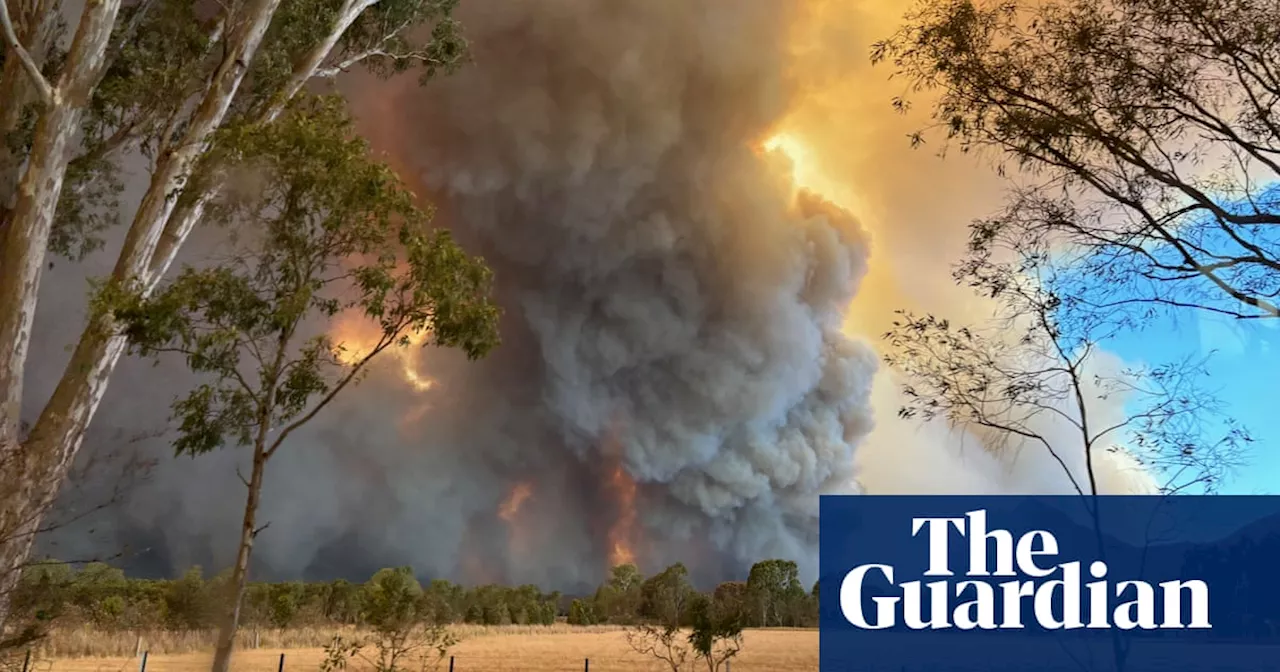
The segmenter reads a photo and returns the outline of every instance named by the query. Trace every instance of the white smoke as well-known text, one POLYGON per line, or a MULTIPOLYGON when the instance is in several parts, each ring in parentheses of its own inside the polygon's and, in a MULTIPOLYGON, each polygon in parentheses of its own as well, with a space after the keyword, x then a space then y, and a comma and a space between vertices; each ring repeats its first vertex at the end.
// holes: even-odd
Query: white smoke
MULTIPOLYGON (((896 417, 896 412, 903 404, 899 376, 888 369, 878 374, 871 402, 878 413, 876 431, 858 454, 858 478, 869 494, 949 494, 1070 495, 1089 490, 1090 477, 1080 425, 1081 411, 1070 399, 1043 402, 1055 410, 1024 408, 1026 429, 1054 448, 1058 461, 1042 443, 971 427, 951 427, 940 419, 929 423, 896 417)), ((1134 395, 1105 383, 1124 378, 1124 362, 1105 350, 1095 350, 1084 362, 1081 388, 1088 425, 1097 428, 1128 426, 1132 410, 1125 407, 1134 395)), ((1129 429, 1112 433, 1094 445, 1092 470, 1099 495, 1155 494, 1161 489, 1151 472, 1135 456, 1133 447, 1125 445, 1129 429)))

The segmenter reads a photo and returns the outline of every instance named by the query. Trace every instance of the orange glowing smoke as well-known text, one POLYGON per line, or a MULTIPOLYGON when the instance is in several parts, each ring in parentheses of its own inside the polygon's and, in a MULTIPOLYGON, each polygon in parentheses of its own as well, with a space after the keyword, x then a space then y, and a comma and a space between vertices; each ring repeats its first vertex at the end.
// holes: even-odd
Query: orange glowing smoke
POLYGON ((843 182, 828 177, 817 155, 799 135, 791 132, 781 132, 766 140, 761 147, 764 151, 780 155, 787 160, 790 170, 790 180, 794 189, 804 189, 812 192, 856 215, 866 216, 868 209, 859 196, 843 182))
MULTIPOLYGON (((344 364, 353 365, 363 359, 378 342, 382 335, 377 325, 359 315, 348 318, 342 318, 337 321, 331 333, 331 338, 335 345, 335 357, 344 364)), ((435 381, 421 373, 424 356, 424 344, 429 336, 428 329, 407 334, 408 343, 405 347, 395 343, 386 349, 387 356, 398 359, 401 378, 416 391, 424 392, 434 388, 435 381)))
POLYGON ((845 316, 844 333, 880 344, 880 335, 890 328, 898 309, 945 314, 952 319, 987 319, 991 306, 951 276, 953 264, 967 253, 969 220, 991 214, 1002 203, 1007 185, 990 167, 982 153, 951 152, 940 161, 941 137, 930 133, 928 146, 913 151, 909 134, 934 125, 930 116, 935 93, 909 91, 901 78, 892 78, 893 64, 872 65, 868 56, 872 44, 899 31, 910 3, 875 0, 807 0, 796 3, 796 19, 789 27, 789 71, 794 74, 795 98, 762 147, 787 156, 792 162, 789 176, 794 187, 807 189, 853 213, 870 237, 869 267, 845 316), (913 105, 899 114, 891 102, 904 94, 913 105))
POLYGON ((501 505, 499 511, 499 517, 509 524, 513 524, 521 509, 525 502, 532 496, 533 492, 532 485, 527 482, 521 482, 514 486, 508 496, 501 505))
POLYGON ((637 535, 635 502, 637 490, 636 484, 619 463, 615 468, 609 480, 610 489, 616 496, 619 514, 609 532, 611 566, 636 563, 635 540, 637 535))
POLYGON ((530 526, 520 523, 521 514, 527 502, 534 497, 533 485, 529 482, 521 482, 514 485, 499 507, 498 516, 506 523, 508 531, 508 543, 507 562, 513 566, 526 556, 531 550, 530 526))
MULTIPOLYGON (((334 357, 342 363, 351 366, 361 361, 379 342, 382 336, 379 325, 358 313, 348 313, 339 317, 331 329, 330 337, 334 345, 334 357)), ((387 347, 380 357, 394 360, 400 379, 417 393, 425 393, 435 388, 435 381, 423 373, 426 354, 424 346, 430 334, 429 329, 406 334, 407 345, 396 343, 387 347)), ((401 432, 407 435, 412 434, 416 425, 432 406, 430 400, 423 400, 405 413, 398 424, 401 432)))
POLYGON ((863 278, 858 296, 846 310, 844 332, 852 336, 873 336, 883 330, 887 316, 891 315, 893 310, 910 304, 889 266, 875 258, 877 243, 873 223, 876 219, 876 214, 863 198, 852 189, 847 181, 831 177, 820 156, 798 132, 782 131, 763 142, 760 148, 763 152, 783 158, 788 170, 787 176, 795 193, 806 191, 857 217, 864 229, 869 229, 872 257, 867 276, 863 278))

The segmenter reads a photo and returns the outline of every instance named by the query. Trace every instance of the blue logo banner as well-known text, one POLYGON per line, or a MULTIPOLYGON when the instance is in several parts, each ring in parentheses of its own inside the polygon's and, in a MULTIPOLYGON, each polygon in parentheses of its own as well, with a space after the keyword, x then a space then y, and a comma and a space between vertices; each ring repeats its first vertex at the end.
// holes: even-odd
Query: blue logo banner
POLYGON ((820 514, 820 665, 823 672, 1032 671, 1198 672, 1280 670, 1280 496, 1101 496, 1097 497, 947 496, 823 496, 820 514))

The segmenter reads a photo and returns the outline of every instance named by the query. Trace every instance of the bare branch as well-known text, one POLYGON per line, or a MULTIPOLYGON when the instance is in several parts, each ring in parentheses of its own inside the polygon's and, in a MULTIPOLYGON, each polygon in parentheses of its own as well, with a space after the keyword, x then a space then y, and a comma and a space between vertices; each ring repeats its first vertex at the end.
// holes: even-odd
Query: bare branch
POLYGON ((349 57, 331 67, 319 68, 315 71, 314 77, 332 79, 345 72, 356 65, 370 58, 381 57, 396 61, 413 61, 425 64, 444 65, 441 61, 434 59, 427 51, 414 51, 402 53, 395 53, 387 51, 382 48, 374 48, 349 57))
POLYGON ((1280 177, 1280 126, 1274 112, 1280 100, 1273 55, 1280 43, 1267 3, 1247 2, 1187 6, 1155 0, 1138 0, 1117 4, 1086 0, 1048 0, 1034 4, 996 0, 940 0, 920 3, 897 34, 875 46, 873 60, 891 62, 914 90, 934 90, 933 126, 964 151, 987 151, 1002 172, 1013 167, 1042 183, 1021 193, 998 220, 975 223, 971 241, 974 254, 1028 247, 1082 252, 1074 259, 1079 270, 1105 276, 1113 287, 1136 281, 1169 284, 1173 289, 1138 294, 1158 307, 1192 307, 1224 312, 1224 303, 1243 304, 1240 314, 1278 319, 1280 312, 1271 298, 1280 294, 1280 251, 1270 230, 1280 223, 1280 191, 1264 192, 1251 173, 1257 169, 1280 177), (1221 169, 1206 175, 1204 161, 1219 156, 1229 159, 1221 169))
POLYGON ((335 385, 305 414, 284 428, 275 440, 265 452, 265 456, 268 460, 295 430, 304 425, 312 419, 335 398, 345 388, 352 382, 370 361, 388 347, 395 343, 404 329, 400 329, 388 334, 384 332, 377 345, 373 348, 343 375, 335 385))
POLYGON ((16 33, 10 17, 7 1, 0 1, 0 27, 2 27, 6 45, 16 55, 36 90, 42 103, 47 106, 54 106, 57 102, 57 92, 43 75, 35 61, 27 50, 21 43, 16 33))

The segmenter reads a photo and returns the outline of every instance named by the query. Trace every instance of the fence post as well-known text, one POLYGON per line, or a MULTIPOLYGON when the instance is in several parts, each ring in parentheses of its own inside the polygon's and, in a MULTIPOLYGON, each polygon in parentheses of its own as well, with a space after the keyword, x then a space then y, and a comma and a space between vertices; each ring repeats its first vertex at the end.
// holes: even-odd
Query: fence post
POLYGON ((139 672, 145 672, 149 651, 144 651, 140 663, 139 672))
POLYGON ((283 672, 284 668, 285 660, 285 655, 286 655, 283 651, 280 655, 278 668, 278 672, 283 672))
POLYGON ((26 652, 23 666, 22 671, 24 672, 28 672, 31 658, 31 651, 29 648, 26 652))
POLYGON ((141 643, 141 636, 140 632, 136 634, 135 645, 135 649, 134 658, 138 657, 142 652, 141 643))
POLYGON ((585 659, 584 660, 584 672, 589 672, 589 658, 585 659))
POLYGON ((449 668, 449 672, 454 672, 454 656, 451 655, 450 658, 449 668))

